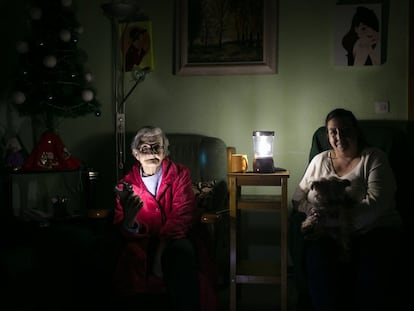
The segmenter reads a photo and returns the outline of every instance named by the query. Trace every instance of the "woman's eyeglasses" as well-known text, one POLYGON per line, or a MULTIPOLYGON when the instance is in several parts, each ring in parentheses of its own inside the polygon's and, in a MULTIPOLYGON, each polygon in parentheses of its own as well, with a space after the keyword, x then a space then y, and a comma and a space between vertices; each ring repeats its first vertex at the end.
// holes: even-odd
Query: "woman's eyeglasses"
POLYGON ((150 145, 148 144, 144 144, 138 147, 138 149, 139 153, 144 154, 158 154, 164 150, 164 146, 157 144, 150 145))

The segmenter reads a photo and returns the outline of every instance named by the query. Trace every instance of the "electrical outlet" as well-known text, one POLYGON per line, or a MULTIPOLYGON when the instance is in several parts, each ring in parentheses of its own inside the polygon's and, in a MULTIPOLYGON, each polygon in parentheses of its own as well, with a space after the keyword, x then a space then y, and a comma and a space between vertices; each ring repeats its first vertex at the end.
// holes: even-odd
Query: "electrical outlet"
POLYGON ((389 101, 376 101, 375 104, 375 112, 378 113, 388 113, 390 112, 389 101))

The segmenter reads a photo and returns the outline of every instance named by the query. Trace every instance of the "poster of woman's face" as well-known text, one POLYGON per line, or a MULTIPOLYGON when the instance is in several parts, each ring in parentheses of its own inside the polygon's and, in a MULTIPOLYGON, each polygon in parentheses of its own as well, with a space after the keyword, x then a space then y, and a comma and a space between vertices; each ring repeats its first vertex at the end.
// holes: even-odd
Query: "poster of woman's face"
POLYGON ((336 5, 335 20, 334 55, 335 61, 335 65, 344 66, 373 66, 382 64, 381 57, 381 4, 340 5, 336 5))

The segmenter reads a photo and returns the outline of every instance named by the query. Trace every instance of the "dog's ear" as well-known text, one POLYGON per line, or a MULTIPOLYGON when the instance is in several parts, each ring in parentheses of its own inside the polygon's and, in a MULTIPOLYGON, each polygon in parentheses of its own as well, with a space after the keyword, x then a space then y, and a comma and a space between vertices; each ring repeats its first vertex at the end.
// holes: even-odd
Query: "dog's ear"
POLYGON ((310 188, 311 190, 315 190, 315 188, 319 187, 321 187, 319 186, 323 184, 323 180, 315 180, 311 182, 310 188))
POLYGON ((315 186, 315 182, 316 181, 312 182, 310 186, 310 190, 314 190, 315 186))

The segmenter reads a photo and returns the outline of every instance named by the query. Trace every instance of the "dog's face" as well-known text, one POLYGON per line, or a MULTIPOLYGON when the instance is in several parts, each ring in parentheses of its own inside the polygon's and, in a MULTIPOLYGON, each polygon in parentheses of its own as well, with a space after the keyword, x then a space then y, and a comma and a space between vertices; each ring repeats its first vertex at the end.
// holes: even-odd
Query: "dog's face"
POLYGON ((332 177, 330 178, 325 178, 318 180, 314 181, 311 185, 310 191, 307 197, 320 206, 328 206, 342 203, 346 201, 347 195, 345 189, 350 185, 350 181, 346 179, 341 179, 332 177))

